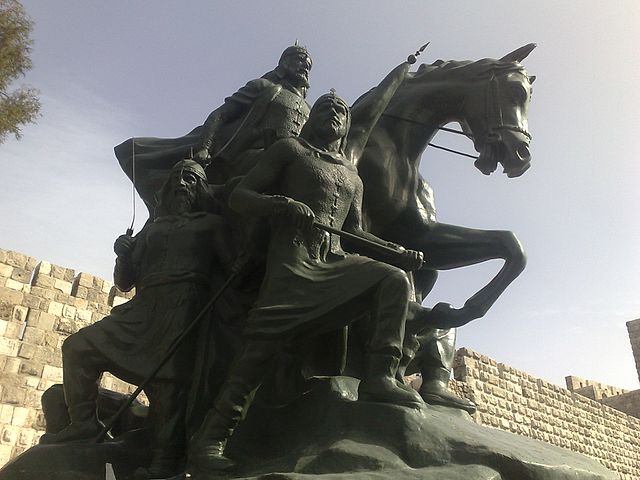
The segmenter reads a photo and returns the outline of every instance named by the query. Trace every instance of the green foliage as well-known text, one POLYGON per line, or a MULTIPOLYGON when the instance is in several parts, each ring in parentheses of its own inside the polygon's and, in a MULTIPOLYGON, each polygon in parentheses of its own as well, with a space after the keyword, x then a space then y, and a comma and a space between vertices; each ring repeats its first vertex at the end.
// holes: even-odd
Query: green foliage
POLYGON ((4 142, 9 134, 14 135, 17 139, 21 138, 21 127, 28 123, 34 123, 39 116, 40 104, 37 90, 28 86, 21 86, 11 90, 12 84, 18 77, 23 76, 33 66, 29 56, 31 51, 32 40, 30 39, 33 23, 27 15, 22 5, 16 0, 0 0, 0 144, 4 142))

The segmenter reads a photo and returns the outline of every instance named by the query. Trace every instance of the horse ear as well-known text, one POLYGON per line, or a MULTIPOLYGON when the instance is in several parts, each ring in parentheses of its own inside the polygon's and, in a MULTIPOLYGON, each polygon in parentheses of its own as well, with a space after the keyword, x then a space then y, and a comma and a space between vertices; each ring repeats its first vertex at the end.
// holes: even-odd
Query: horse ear
POLYGON ((515 50, 509 53, 500 59, 500 61, 509 62, 520 62, 530 54, 532 50, 536 48, 537 44, 533 43, 530 43, 515 50))
POLYGON ((532 84, 533 84, 536 79, 536 77, 534 74, 533 76, 529 76, 529 83, 532 84))

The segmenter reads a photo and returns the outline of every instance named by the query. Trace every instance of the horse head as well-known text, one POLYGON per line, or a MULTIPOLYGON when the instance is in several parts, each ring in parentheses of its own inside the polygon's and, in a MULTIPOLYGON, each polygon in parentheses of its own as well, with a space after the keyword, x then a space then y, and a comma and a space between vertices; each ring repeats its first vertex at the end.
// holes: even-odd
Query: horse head
POLYGON ((515 50, 498 60, 490 59, 480 60, 469 65, 469 70, 475 74, 470 86, 471 90, 466 96, 463 108, 463 121, 460 122, 463 129, 474 141, 474 146, 479 155, 474 165, 482 172, 487 175, 495 171, 499 162, 503 167, 503 172, 510 178, 521 176, 530 166, 530 153, 529 148, 531 136, 528 130, 527 116, 532 93, 532 87, 535 77, 529 76, 520 62, 535 48, 536 44, 529 44, 515 50))

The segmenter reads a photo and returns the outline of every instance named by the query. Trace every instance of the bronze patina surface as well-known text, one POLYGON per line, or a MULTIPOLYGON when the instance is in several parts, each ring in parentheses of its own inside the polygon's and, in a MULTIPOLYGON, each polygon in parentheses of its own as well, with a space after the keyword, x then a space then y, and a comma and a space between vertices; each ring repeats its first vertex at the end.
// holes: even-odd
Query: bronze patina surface
POLYGON ((523 175, 531 165, 527 116, 534 78, 520 64, 536 45, 528 44, 498 59, 435 62, 410 71, 426 44, 350 106, 333 91, 319 97, 311 109, 306 102, 312 60, 307 49, 296 44, 284 50, 275 69, 243 86, 188 135, 176 139, 132 138, 115 147, 117 159, 135 186, 149 208, 150 219, 138 235, 124 234, 115 241, 115 283, 124 291, 136 286, 136 296, 100 321, 70 336, 63 345, 65 415, 60 415, 60 386, 45 395, 48 431, 40 443, 0 470, 0 480, 104 479, 108 463, 119 480, 236 478, 333 479, 613 480, 613 474, 586 457, 536 441, 481 426, 471 420, 474 404, 447 391, 455 344, 455 329, 483 316, 525 266, 524 250, 513 233, 468 228, 438 223, 431 188, 418 172, 423 152, 439 128, 456 121, 479 153, 474 166, 487 175, 501 165, 508 178, 523 175), (496 276, 457 309, 442 301, 431 310, 420 305, 441 271, 494 259, 506 262, 496 276), (108 422, 117 438, 103 440, 98 409, 113 411, 120 400, 97 389, 100 376, 105 370, 145 391, 150 401, 148 416, 123 406, 120 422, 108 422), (403 382, 405 373, 420 372, 423 380, 419 392, 403 382), (143 430, 127 429, 144 422, 143 430))

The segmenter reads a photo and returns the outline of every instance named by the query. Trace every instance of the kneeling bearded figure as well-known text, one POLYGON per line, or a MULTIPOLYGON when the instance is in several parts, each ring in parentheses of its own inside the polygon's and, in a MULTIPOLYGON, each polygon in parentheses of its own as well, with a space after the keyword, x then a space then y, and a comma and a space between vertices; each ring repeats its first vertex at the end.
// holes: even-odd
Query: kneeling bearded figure
MULTIPOLYGON (((136 295, 129 302, 113 308, 110 315, 68 337, 63 344, 63 386, 71 423, 60 432, 45 434, 40 443, 59 443, 91 441, 103 430, 96 413, 99 380, 106 371, 129 383, 140 384, 161 361, 169 349, 206 303, 210 294, 212 273, 227 269, 230 262, 226 226, 222 217, 208 212, 212 201, 208 192, 205 172, 199 164, 191 160, 184 160, 175 165, 159 194, 159 203, 156 216, 136 236, 122 235, 115 241, 114 250, 117 256, 114 272, 115 285, 126 292, 136 287, 136 295)), ((185 340, 144 390, 150 402, 149 419, 152 432, 153 458, 150 467, 139 469, 135 478, 165 478, 181 473, 184 469, 185 460, 187 399, 194 360, 194 340, 185 340)))

